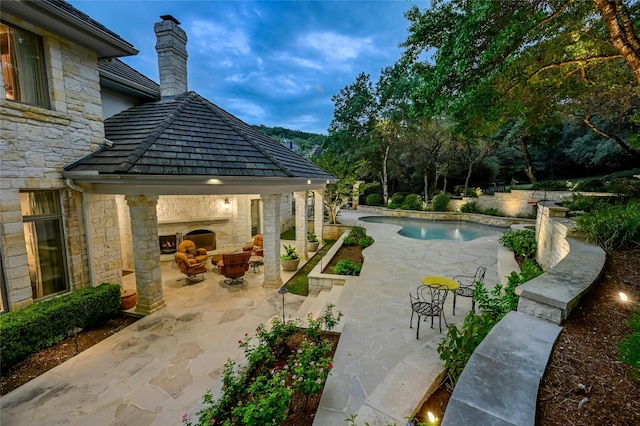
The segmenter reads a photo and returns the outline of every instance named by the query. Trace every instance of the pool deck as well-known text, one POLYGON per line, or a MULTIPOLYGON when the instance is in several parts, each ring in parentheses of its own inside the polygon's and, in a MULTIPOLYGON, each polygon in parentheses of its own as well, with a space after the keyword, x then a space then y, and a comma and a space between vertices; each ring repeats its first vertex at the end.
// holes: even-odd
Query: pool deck
MULTIPOLYGON (((3 426, 41 424, 80 425, 180 425, 184 413, 194 414, 201 405, 202 397, 207 389, 213 389, 214 395, 220 391, 220 375, 226 359, 241 356, 238 340, 282 311, 281 297, 274 290, 261 288, 259 275, 247 274, 247 284, 239 287, 224 286, 221 276, 209 271, 204 282, 186 286, 175 268, 163 267, 163 284, 167 306, 28 383, 0 398, 0 422, 3 426)), ((445 334, 423 322, 418 341, 414 329, 409 328, 410 311, 408 293, 416 288, 424 275, 444 275, 471 274, 480 264, 488 267, 486 283, 498 282, 496 269, 498 245, 496 236, 465 242, 415 240, 397 235, 398 226, 362 223, 376 243, 365 250, 365 264, 360 276, 347 279, 336 305, 344 314, 341 339, 334 359, 334 368, 328 380, 314 425, 343 425, 350 415, 358 413, 358 425, 367 418, 372 426, 399 422, 414 409, 425 389, 422 370, 441 363, 432 347, 445 334)), ((456 317, 451 315, 451 297, 445 306, 448 323, 461 323, 471 304, 470 299, 459 298, 456 317)), ((302 305, 304 297, 286 295, 286 312, 293 313, 302 305)), ((344 211, 338 219, 345 224, 359 224, 357 211, 344 211)))

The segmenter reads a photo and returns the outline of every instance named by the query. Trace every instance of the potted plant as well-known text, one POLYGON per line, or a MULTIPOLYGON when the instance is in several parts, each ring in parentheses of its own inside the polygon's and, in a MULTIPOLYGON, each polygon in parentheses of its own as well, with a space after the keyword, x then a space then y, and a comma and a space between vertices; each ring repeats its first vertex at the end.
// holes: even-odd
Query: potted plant
POLYGON ((308 231, 307 242, 307 251, 311 252, 315 252, 318 250, 319 242, 316 234, 312 231, 308 231))
POLYGON ((285 253, 281 254, 281 264, 284 271, 296 271, 298 267, 300 259, 295 247, 292 245, 282 245, 285 249, 285 253))

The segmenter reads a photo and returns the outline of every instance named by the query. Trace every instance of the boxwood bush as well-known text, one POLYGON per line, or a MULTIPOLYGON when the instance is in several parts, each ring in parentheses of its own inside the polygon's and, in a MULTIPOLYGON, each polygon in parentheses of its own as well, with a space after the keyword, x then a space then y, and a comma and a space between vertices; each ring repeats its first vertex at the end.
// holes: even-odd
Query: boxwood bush
POLYGON ((366 204, 370 206, 382 206, 383 204, 383 197, 381 194, 375 193, 371 193, 366 196, 366 204))
POLYGON ((433 197, 432 203, 434 212, 435 211, 446 211, 451 198, 451 195, 448 193, 442 193, 433 197))
POLYGON ((117 284, 104 283, 96 287, 81 289, 61 296, 35 303, 23 309, 6 313, 0 317, 0 361, 4 368, 8 367, 33 354, 39 350, 57 343, 70 335, 75 327, 86 328, 97 325, 118 312, 120 304, 121 287, 117 284))
POLYGON ((422 210, 422 197, 418 194, 410 194, 405 197, 403 204, 402 202, 402 204, 401 208, 408 210, 422 210))

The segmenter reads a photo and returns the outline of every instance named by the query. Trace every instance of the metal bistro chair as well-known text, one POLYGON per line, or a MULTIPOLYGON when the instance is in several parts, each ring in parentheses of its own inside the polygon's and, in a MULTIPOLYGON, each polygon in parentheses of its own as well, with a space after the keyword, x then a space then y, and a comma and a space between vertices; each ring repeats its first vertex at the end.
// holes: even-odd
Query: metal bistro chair
POLYGON ((474 291, 477 283, 480 282, 484 282, 485 275, 488 268, 481 266, 477 268, 474 276, 470 276, 460 275, 455 276, 452 278, 460 283, 460 287, 453 291, 454 296, 453 303, 453 315, 455 315, 456 299, 457 296, 466 297, 472 297, 472 312, 476 313, 475 312, 475 301, 473 298, 474 291))
POLYGON ((416 295, 409 293, 412 312, 410 322, 410 328, 412 328, 412 324, 414 313, 417 314, 418 319, 417 324, 416 339, 419 339, 419 330, 421 317, 431 317, 431 328, 433 329, 434 316, 439 318, 439 331, 442 332, 442 319, 444 318, 446 327, 448 326, 444 314, 444 305, 448 291, 448 287, 444 285, 435 284, 431 285, 421 285, 417 288, 416 295))

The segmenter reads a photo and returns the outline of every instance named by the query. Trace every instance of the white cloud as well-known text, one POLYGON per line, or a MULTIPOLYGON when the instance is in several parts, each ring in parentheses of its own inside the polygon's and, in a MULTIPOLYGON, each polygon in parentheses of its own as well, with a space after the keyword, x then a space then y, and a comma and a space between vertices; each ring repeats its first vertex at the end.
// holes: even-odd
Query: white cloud
POLYGON ((195 20, 188 32, 190 40, 194 44, 203 52, 212 51, 223 51, 235 54, 241 54, 245 55, 251 52, 249 36, 240 29, 236 28, 227 28, 221 25, 211 21, 195 20))
POLYGON ((310 47, 319 52, 322 56, 328 60, 337 61, 346 61, 357 57, 362 52, 373 50, 373 42, 371 37, 362 38, 356 37, 350 37, 337 34, 333 32, 315 32, 304 35, 299 41, 303 46, 310 47))
POLYGON ((244 121, 251 122, 255 122, 262 119, 267 115, 265 110, 260 106, 246 99, 234 98, 227 98, 224 102, 224 108, 241 117, 244 121))

